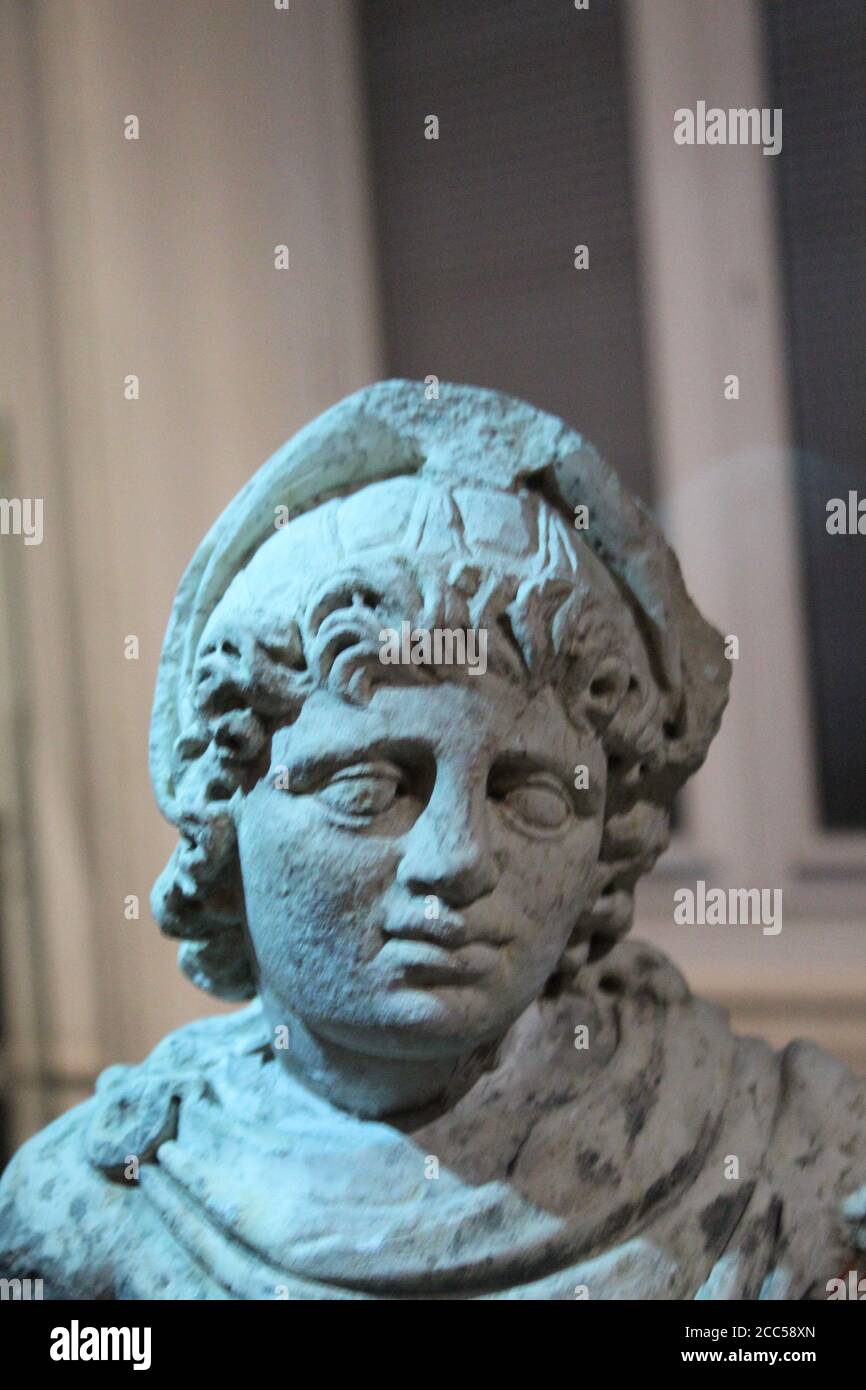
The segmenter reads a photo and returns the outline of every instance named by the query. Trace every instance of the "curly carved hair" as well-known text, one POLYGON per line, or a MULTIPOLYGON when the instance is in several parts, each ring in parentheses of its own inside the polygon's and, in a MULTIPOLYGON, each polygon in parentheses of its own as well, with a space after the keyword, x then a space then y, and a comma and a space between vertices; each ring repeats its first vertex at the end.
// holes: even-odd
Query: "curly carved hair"
POLYGON ((269 770, 271 735, 296 719, 307 696, 318 688, 363 705, 380 683, 466 679, 459 667, 388 666, 380 661, 380 633, 409 619, 417 629, 488 630, 488 667, 532 692, 552 686, 574 726, 600 737, 609 762, 603 838, 587 907, 580 913, 557 974, 562 984, 587 960, 608 950, 631 926, 635 885, 668 844, 670 806, 675 792, 700 762, 722 716, 684 756, 676 708, 656 675, 637 607, 592 549, 540 495, 486 492, 483 507, 504 509, 511 529, 518 512, 520 544, 503 547, 501 531, 490 545, 470 534, 472 509, 481 498, 401 478, 367 488, 386 509, 393 537, 395 513, 405 512, 400 540, 382 543, 382 526, 365 540, 353 535, 351 508, 359 498, 335 500, 273 536, 236 577, 201 634, 192 675, 192 720, 176 742, 179 844, 154 888, 151 905, 164 933, 181 939, 180 966, 195 984, 229 1001, 251 998, 256 988, 246 931, 232 806, 269 770), (321 574, 322 555, 335 562, 331 574, 321 574))

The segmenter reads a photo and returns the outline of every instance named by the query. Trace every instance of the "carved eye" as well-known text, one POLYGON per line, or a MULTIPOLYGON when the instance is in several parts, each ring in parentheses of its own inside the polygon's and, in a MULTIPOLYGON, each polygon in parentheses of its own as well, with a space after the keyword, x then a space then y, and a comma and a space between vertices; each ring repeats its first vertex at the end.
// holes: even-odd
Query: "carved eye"
POLYGON ((566 825, 572 815, 572 809, 566 792, 551 774, 537 773, 524 778, 518 783, 506 784, 491 793, 508 817, 520 825, 539 831, 556 831, 566 825))
POLYGON ((370 818, 383 814, 392 805, 401 789, 403 775, 398 768, 388 764, 361 764, 342 769, 332 775, 327 784, 319 789, 318 796, 331 810, 348 817, 370 818))

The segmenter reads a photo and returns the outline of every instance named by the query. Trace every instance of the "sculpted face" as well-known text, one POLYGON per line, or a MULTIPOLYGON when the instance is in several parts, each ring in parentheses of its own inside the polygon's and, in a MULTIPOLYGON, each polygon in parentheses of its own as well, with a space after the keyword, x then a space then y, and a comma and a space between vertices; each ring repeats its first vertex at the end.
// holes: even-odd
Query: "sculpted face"
POLYGON ((550 688, 533 697, 490 671, 477 680, 377 687, 367 706, 352 705, 323 690, 309 696, 297 721, 274 734, 270 772, 240 801, 237 817, 238 842, 249 935, 257 962, 262 998, 272 1026, 297 1018, 322 1038, 370 1056, 429 1057, 456 1055, 502 1034, 538 994, 554 971, 586 900, 587 886, 598 857, 604 807, 605 759, 598 739, 577 734, 550 688), (590 790, 574 790, 574 767, 588 765, 590 790))

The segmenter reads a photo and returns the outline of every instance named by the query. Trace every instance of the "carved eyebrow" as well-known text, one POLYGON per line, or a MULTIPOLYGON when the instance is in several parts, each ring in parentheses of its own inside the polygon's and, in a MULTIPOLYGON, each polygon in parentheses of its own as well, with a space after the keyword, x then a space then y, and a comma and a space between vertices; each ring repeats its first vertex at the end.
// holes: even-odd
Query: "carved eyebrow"
POLYGON ((491 766, 491 772, 503 772, 507 775, 522 776, 538 773, 546 773, 560 780, 564 780, 561 762, 547 752, 535 753, 524 748, 517 750, 501 750, 495 757, 491 766))
POLYGON ((603 778, 590 779, 590 786, 585 789, 575 788, 573 770, 575 764, 571 763, 564 770, 562 762, 546 751, 537 753, 522 749, 510 751, 504 750, 493 760, 488 777, 494 779, 498 776, 528 777, 541 773, 551 776, 560 786, 574 807, 585 814, 589 810, 594 810, 600 802, 604 789, 603 778))
POLYGON ((371 763, 390 763, 416 772, 435 762, 428 745, 422 740, 407 738, 383 738, 348 740, 342 745, 333 746, 319 753, 301 751, 293 758, 289 749, 283 758, 275 758, 274 765, 288 768, 290 783, 299 787, 310 788, 340 769, 356 764, 371 763))
POLYGON ((502 749, 496 754, 492 766, 492 770, 502 765, 518 774, 544 771, 567 782, 571 781, 573 764, 570 760, 572 753, 579 754, 581 749, 576 748, 564 755, 565 760, 551 752, 549 746, 537 749, 524 746, 502 749))

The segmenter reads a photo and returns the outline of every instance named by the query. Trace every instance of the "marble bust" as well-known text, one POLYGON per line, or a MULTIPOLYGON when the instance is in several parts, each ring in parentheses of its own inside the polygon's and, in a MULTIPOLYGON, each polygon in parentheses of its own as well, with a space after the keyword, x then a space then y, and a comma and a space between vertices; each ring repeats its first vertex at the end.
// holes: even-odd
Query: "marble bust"
POLYGON ((653 947, 627 939, 636 885, 666 846, 672 797, 703 761, 727 701, 729 671, 721 638, 688 599, 676 560, 653 521, 586 441, 560 421, 501 393, 444 383, 434 400, 420 383, 391 381, 359 391, 303 430, 253 476, 201 544, 178 590, 159 668, 150 747, 154 790, 180 841, 152 896, 161 930, 180 940, 180 967, 200 987, 246 1008, 179 1028, 138 1065, 109 1067, 90 1098, 26 1143, 0 1183, 0 1276, 39 1277, 52 1298, 359 1299, 768 1299, 820 1297, 866 1246, 866 1087, 817 1046, 795 1042, 778 1054, 761 1041, 733 1036, 722 1009, 694 998, 674 966, 653 947))

